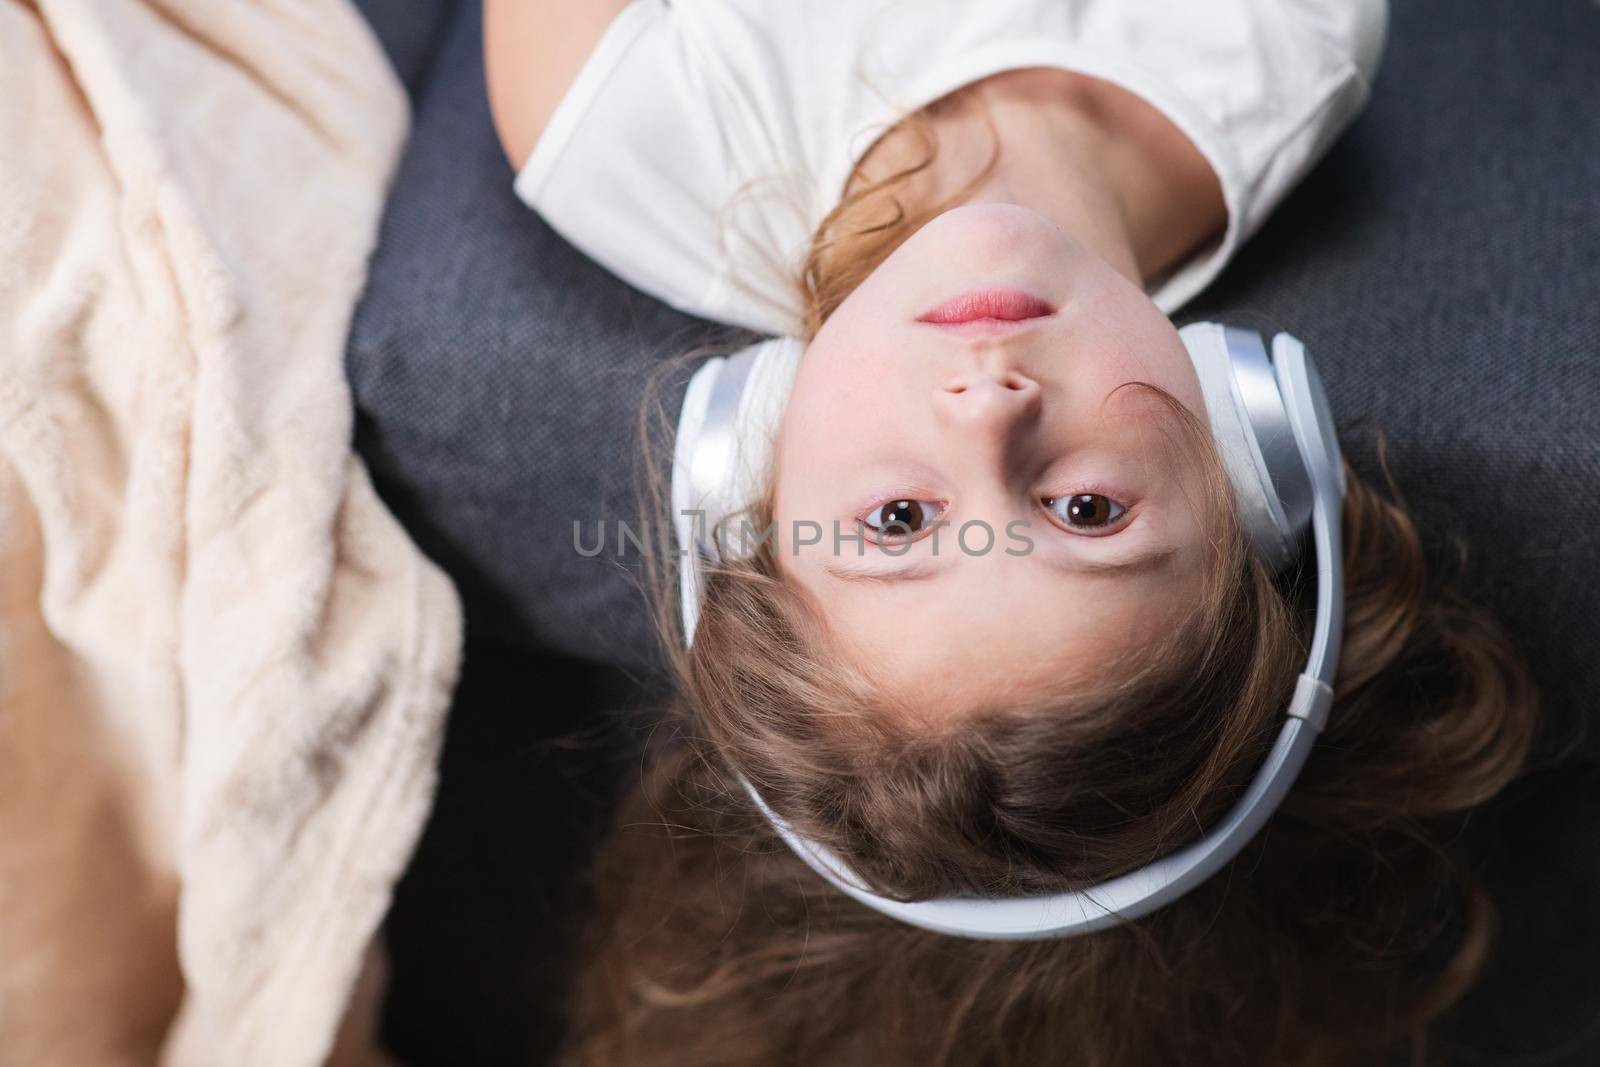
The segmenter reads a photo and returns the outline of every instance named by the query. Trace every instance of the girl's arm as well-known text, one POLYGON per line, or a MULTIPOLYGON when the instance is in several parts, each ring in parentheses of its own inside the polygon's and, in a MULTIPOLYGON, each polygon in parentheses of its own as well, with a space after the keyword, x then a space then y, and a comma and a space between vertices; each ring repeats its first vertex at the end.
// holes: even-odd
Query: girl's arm
POLYGON ((522 168, 552 114, 602 35, 629 0, 484 0, 484 44, 488 97, 499 140, 513 168, 522 168))

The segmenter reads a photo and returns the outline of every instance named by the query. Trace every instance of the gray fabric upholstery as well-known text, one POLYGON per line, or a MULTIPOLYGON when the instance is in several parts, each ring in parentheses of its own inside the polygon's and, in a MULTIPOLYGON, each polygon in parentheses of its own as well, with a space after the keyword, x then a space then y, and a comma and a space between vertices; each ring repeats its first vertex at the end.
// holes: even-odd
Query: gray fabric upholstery
POLYGON ((418 89, 425 83, 446 26, 458 7, 455 0, 356 0, 357 7, 363 12, 385 50, 398 76, 415 99, 418 89))
MULTIPOLYGON (((1600 1033, 1574 1036, 1600 1009, 1600 981, 1589 966, 1600 937, 1599 728, 1582 731, 1600 688, 1600 105, 1600 8, 1583 0, 1408 0, 1396 3, 1388 53, 1369 109, 1217 284, 1182 315, 1296 332, 1317 356, 1356 468, 1376 478, 1375 427, 1387 434, 1389 463, 1425 528, 1437 563, 1452 567, 1456 534, 1469 546, 1464 579, 1510 625, 1531 661, 1551 714, 1534 772, 1485 813, 1477 831, 1487 851, 1486 877, 1506 901, 1502 946, 1489 978, 1457 1016, 1459 1039, 1482 1051, 1532 1052, 1569 1040, 1549 1064, 1600 1062, 1600 1033)), ((397 181, 347 356, 358 408, 357 444, 390 506, 463 589, 470 641, 639 669, 655 662, 635 561, 577 556, 571 524, 635 517, 636 421, 646 381, 675 355, 738 333, 686 317, 625 286, 569 247, 515 199, 484 103, 477 3, 363 0, 416 93, 415 133, 397 181), (446 27, 429 52, 426 11, 444 12, 446 27)), ((508 668, 496 678, 507 689, 528 685, 531 713, 556 698, 508 668)), ((687 373, 677 369, 664 392, 672 416, 687 373)))

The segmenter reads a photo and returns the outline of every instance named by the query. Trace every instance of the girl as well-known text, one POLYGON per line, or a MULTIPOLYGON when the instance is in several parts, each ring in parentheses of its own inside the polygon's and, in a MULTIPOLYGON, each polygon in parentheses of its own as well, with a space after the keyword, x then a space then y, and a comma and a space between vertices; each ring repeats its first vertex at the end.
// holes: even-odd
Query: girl
POLYGON ((1382 47, 1381 2, 1094 0, 543 3, 489 0, 485 27, 491 99, 521 196, 571 242, 629 282, 688 312, 803 343, 803 357, 781 368, 782 421, 741 516, 774 535, 707 574, 690 648, 660 599, 680 682, 679 739, 656 753, 600 864, 601 917, 574 1006, 573 1060, 602 1063, 1373 1063, 1404 1050, 1424 1060, 1429 1025, 1466 990, 1484 960, 1492 915, 1452 845, 1460 818, 1511 779, 1527 750, 1535 709, 1520 667, 1492 621, 1429 579, 1407 514, 1346 469, 1344 644, 1327 728, 1271 826, 1220 874, 1150 916, 1075 939, 1009 943, 946 937, 893 921, 840 895, 783 846, 738 779, 754 782, 782 819, 843 857, 876 890, 902 899, 1039 894, 1088 886, 1172 852, 1217 819, 1260 766, 1306 653, 1308 572, 1252 553, 1190 356, 1168 316, 1206 285, 1360 108, 1382 47), (972 525, 1027 538, 1030 552, 975 551, 951 538, 972 525), (839 524, 864 543, 800 535, 839 524))

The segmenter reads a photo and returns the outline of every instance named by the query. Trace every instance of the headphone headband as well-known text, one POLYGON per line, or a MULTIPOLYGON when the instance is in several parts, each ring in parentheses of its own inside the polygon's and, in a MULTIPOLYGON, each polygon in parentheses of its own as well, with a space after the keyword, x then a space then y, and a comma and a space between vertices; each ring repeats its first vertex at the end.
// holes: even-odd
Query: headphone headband
MULTIPOLYGON (((955 897, 909 903, 873 893, 836 854, 801 834, 740 777, 752 800, 791 849, 834 886, 858 901, 901 921, 939 933, 985 939, 1042 939, 1083 934, 1137 918, 1183 895, 1226 865, 1262 827, 1292 786, 1329 714, 1343 630, 1343 558, 1340 522, 1346 488, 1339 442, 1320 378, 1301 341, 1281 332, 1273 339, 1270 357, 1258 333, 1212 323, 1195 323, 1179 331, 1199 377, 1213 434, 1254 553, 1276 571, 1296 559, 1308 525, 1316 554, 1316 619, 1306 669, 1299 677, 1277 740, 1242 799, 1202 838, 1160 860, 1082 891, 1011 899, 955 897)), ((793 338, 768 341, 702 367, 691 383, 680 419, 672 492, 679 543, 684 550, 681 590, 686 641, 692 642, 706 561, 720 558, 717 535, 721 522, 755 500, 770 465, 777 427, 804 346, 793 338), (687 512, 704 512, 698 533, 687 512)))

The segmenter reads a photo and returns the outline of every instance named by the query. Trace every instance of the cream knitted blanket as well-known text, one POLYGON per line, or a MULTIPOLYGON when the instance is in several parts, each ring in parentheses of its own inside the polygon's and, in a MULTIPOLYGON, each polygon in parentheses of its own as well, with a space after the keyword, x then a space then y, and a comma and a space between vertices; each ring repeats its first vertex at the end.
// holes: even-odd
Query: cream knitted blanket
POLYGON ((387 513, 351 451, 352 405, 342 369, 342 347, 406 124, 405 97, 365 24, 344 0, 0 0, 0 1065, 296 1065, 326 1063, 345 1020, 337 1062, 370 1060, 374 1045, 347 1013, 352 988, 429 808, 442 723, 459 658, 460 614, 453 589, 387 513))

